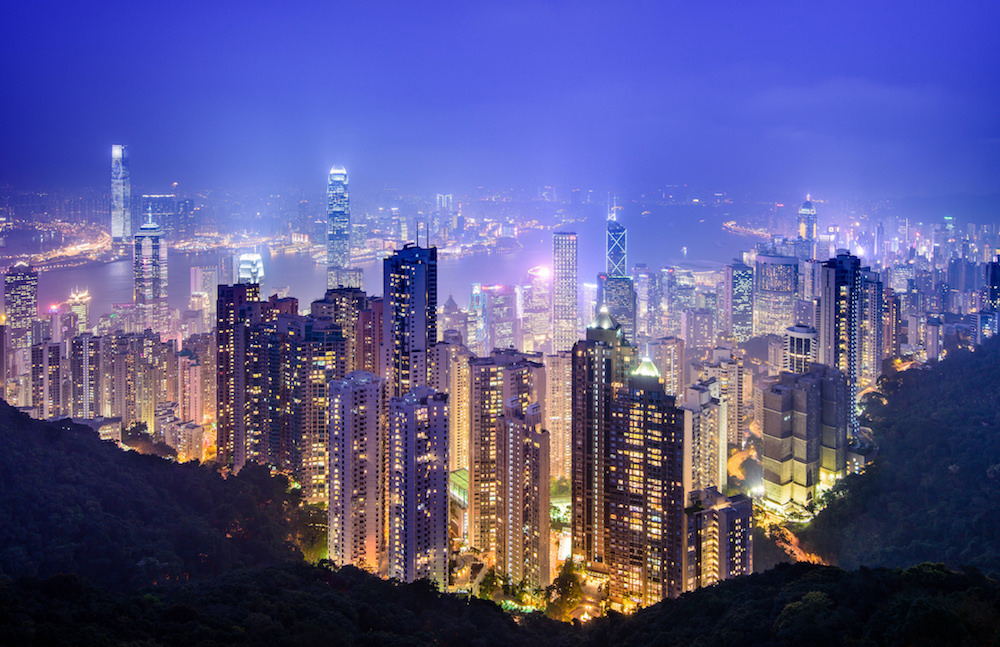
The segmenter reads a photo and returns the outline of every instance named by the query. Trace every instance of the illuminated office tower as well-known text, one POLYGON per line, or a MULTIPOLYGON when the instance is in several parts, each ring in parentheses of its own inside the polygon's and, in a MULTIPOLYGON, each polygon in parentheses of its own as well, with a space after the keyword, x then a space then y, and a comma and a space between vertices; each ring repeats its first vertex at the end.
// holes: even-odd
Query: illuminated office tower
POLYGON ((627 232, 625 227, 617 221, 615 211, 611 210, 608 217, 607 226, 606 269, 607 276, 614 277, 621 277, 628 276, 627 253, 627 232))
POLYGON ((386 548, 387 576, 405 582, 428 579, 442 591, 447 587, 448 573, 449 479, 448 464, 448 396, 419 385, 404 397, 392 397, 388 403, 386 486, 384 500, 387 525, 386 548))
POLYGON ((32 407, 37 417, 42 420, 64 416, 63 382, 65 378, 64 365, 62 358, 63 344, 49 341, 39 343, 31 346, 31 385, 32 407))
POLYGON ((684 436, 684 492, 714 487, 725 489, 727 482, 726 460, 727 456, 727 403, 720 398, 720 385, 716 379, 710 378, 685 388, 684 398, 677 398, 683 416, 684 436))
POLYGON ((176 196, 172 194, 165 195, 141 195, 141 213, 146 217, 147 221, 157 223, 162 231, 163 241, 176 241, 178 237, 178 213, 176 196))
POLYGON ((853 404, 849 398, 847 379, 841 371, 819 364, 813 364, 806 374, 783 373, 778 380, 759 385, 761 413, 763 479, 765 491, 765 505, 782 513, 811 504, 824 489, 832 487, 845 473, 848 417, 853 404))
POLYGON ((572 390, 573 396, 572 429, 572 548, 574 556, 583 560, 589 568, 607 569, 607 516, 606 481, 609 470, 609 440, 612 415, 611 402, 618 390, 626 384, 633 359, 633 350, 624 337, 621 327, 603 307, 586 331, 586 338, 574 344, 572 359, 572 390))
POLYGON ((470 392, 469 475, 469 515, 471 530, 469 539, 471 546, 485 552, 495 552, 497 539, 498 491, 497 457, 498 447, 496 421, 503 414, 505 406, 514 398, 525 410, 530 404, 539 403, 544 416, 545 371, 540 355, 527 355, 511 349, 496 349, 487 357, 469 359, 470 392))
POLYGON ((687 382, 686 381, 685 339, 671 336, 648 341, 646 345, 646 353, 657 368, 664 382, 665 390, 668 395, 678 396, 682 394, 687 382))
POLYGON ((546 356, 544 360, 546 373, 546 403, 547 415, 545 426, 550 434, 550 476, 557 479, 565 478, 569 479, 571 475, 573 390, 572 381, 572 359, 573 355, 571 350, 564 350, 546 356))
POLYGON ((362 371, 355 371, 342 380, 332 381, 329 386, 329 525, 328 542, 329 558, 337 567, 350 564, 373 572, 378 567, 379 527, 379 498, 381 419, 383 412, 383 382, 376 375, 362 371))
POLYGON ((737 261, 725 267, 725 283, 722 295, 722 333, 727 337, 731 337, 741 344, 753 336, 753 269, 741 262, 737 261))
POLYGON ((350 264, 350 238, 351 230, 348 183, 348 176, 345 168, 336 166, 330 170, 328 181, 327 197, 327 288, 335 288, 342 284, 340 280, 340 271, 348 268, 350 264))
POLYGON ((597 287, 597 303, 599 307, 606 307, 613 318, 621 324, 624 338, 631 343, 636 343, 636 294, 632 278, 625 276, 613 276, 599 273, 597 287))
POLYGON ((383 342, 386 347, 386 368, 384 373, 391 397, 400 397, 426 382, 426 374, 421 372, 425 363, 425 353, 437 340, 437 249, 420 247, 409 244, 384 260, 384 285, 383 342))
POLYGON ((755 336, 771 334, 780 336, 787 327, 793 325, 793 310, 797 287, 798 269, 798 259, 793 257, 759 254, 756 259, 756 267, 754 280, 753 311, 753 331, 755 336))
POLYGON ((89 419, 101 416, 100 404, 101 382, 103 373, 101 362, 103 355, 103 339, 83 331, 69 342, 69 367, 71 379, 71 398, 69 413, 72 417, 89 419))
POLYGON ((552 351, 569 350, 577 340, 578 297, 577 290, 578 259, 577 254, 577 235, 573 232, 554 232, 553 237, 552 324, 552 351))
POLYGON ((881 372, 882 352, 882 285, 876 273, 860 265, 860 259, 844 250, 838 250, 837 256, 825 262, 822 268, 819 303, 819 345, 818 362, 839 369, 847 378, 850 407, 850 437, 854 438, 860 430, 854 405, 860 391, 875 383, 881 372))
POLYGON ((798 211, 798 225, 797 232, 799 238, 808 241, 816 241, 818 233, 817 222, 817 212, 812 202, 808 199, 798 211))
POLYGON ((139 331, 148 329, 158 332, 164 331, 168 326, 167 283, 167 248, 162 239, 162 232, 159 226, 150 220, 139 228, 135 236, 133 261, 134 265, 133 280, 134 288, 133 292, 139 331))
POLYGON ((540 266, 530 269, 528 275, 528 283, 522 290, 521 343, 521 349, 527 352, 544 352, 549 348, 551 336, 550 325, 552 302, 552 273, 547 267, 540 266))
POLYGON ((550 506, 549 455, 549 432, 543 429, 543 420, 540 404, 534 403, 523 409, 518 399, 511 399, 497 423, 498 519, 496 557, 497 571, 512 582, 526 582, 529 587, 545 588, 550 583, 549 548, 551 541, 549 529, 550 506))
POLYGON ((127 147, 123 145, 112 145, 111 194, 111 235, 113 244, 124 249, 132 239, 132 204, 130 176, 127 147))
POLYGON ((468 344, 470 338, 469 333, 469 314, 465 311, 461 310, 450 294, 442 309, 441 318, 438 328, 438 341, 443 340, 446 332, 452 330, 458 333, 461 344, 468 344))
POLYGON ((683 519, 685 502, 684 477, 683 417, 672 396, 666 394, 656 369, 650 361, 644 360, 632 373, 626 385, 619 388, 610 404, 612 411, 608 453, 607 492, 607 532, 608 590, 612 606, 626 611, 678 596, 683 590, 683 519))
POLYGON ((434 345, 428 355, 428 386, 439 392, 447 392, 449 396, 449 470, 469 469, 470 397, 470 369, 469 362, 474 356, 463 344, 442 341, 434 345))
POLYGON ((717 488, 689 492, 685 514, 685 558, 684 562, 685 592, 712 585, 720 581, 753 573, 753 502, 742 493, 729 498, 721 494, 717 488))
MULTIPOLYGON (((33 324, 38 317, 38 305, 37 296, 38 274, 27 262, 19 261, 9 268, 4 276, 4 298, 11 348, 14 353, 25 352, 36 343, 42 339, 34 339, 32 333, 33 324)), ((19 370, 24 368, 24 364, 20 363, 19 370)))
POLYGON ((71 292, 68 304, 69 311, 76 316, 77 329, 77 333, 87 332, 90 328, 90 307, 91 297, 87 290, 75 290, 71 292))
POLYGON ((261 255, 256 253, 244 253, 239 255, 237 270, 237 283, 247 283, 262 284, 264 276, 264 267, 261 255))
POLYGON ((476 356, 486 356, 490 351, 487 329, 487 295, 483 285, 479 283, 473 283, 470 299, 470 310, 471 320, 469 326, 469 333, 467 337, 467 345, 476 356))
POLYGON ((584 308, 580 314, 583 318, 583 323, 577 325, 584 326, 595 319, 599 310, 597 301, 598 287, 597 283, 585 283, 581 285, 584 308))
POLYGON ((516 307, 516 296, 514 291, 511 287, 503 285, 482 286, 482 292, 485 296, 486 306, 485 314, 486 318, 486 337, 488 350, 518 348, 518 340, 519 336, 516 307))
POLYGON ((817 330, 810 326, 796 325, 786 329, 784 337, 784 349, 781 367, 782 371, 793 373, 805 373, 813 363, 817 363, 819 347, 817 330))

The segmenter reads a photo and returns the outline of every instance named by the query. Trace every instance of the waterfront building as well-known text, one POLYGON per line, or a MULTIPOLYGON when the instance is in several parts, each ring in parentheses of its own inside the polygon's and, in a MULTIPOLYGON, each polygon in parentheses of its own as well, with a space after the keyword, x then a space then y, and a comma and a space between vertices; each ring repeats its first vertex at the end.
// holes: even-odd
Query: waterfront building
POLYGON ((76 317, 76 328, 75 333, 82 333, 90 330, 90 309, 91 297, 87 290, 72 290, 68 303, 68 310, 76 317))
POLYGON ((327 288, 334 288, 343 284, 340 278, 340 271, 350 267, 350 241, 351 227, 348 182, 348 177, 345 167, 333 166, 328 176, 327 199, 327 288))
POLYGON ((123 145, 113 145, 111 153, 111 231, 112 243, 120 249, 126 248, 132 238, 132 204, 130 174, 127 146, 123 145))
POLYGON ((722 333, 727 337, 731 337, 742 344, 753 336, 753 269, 742 262, 736 261, 725 267, 721 312, 722 316, 722 333))

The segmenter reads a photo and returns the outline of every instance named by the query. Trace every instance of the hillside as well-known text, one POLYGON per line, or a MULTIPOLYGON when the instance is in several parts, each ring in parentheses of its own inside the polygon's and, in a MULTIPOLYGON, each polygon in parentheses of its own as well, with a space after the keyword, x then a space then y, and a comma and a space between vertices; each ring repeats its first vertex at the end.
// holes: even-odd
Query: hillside
POLYGON ((350 567, 337 571, 302 564, 233 573, 186 585, 170 584, 146 592, 103 593, 73 576, 11 581, 0 578, 0 644, 34 645, 47 644, 102 645, 123 643, 149 645, 261 645, 272 647, 321 644, 342 645, 435 645, 461 647, 652 645, 789 645, 994 645, 1000 626, 1000 585, 976 573, 952 573, 940 565, 926 564, 904 571, 865 569, 853 572, 807 564, 783 565, 764 574, 729 581, 660 604, 628 617, 617 616, 595 620, 582 627, 554 622, 538 615, 511 617, 489 602, 443 595, 423 583, 406 585, 380 580, 350 567))
POLYGON ((191 464, 180 465, 157 458, 119 450, 114 444, 102 442, 90 430, 65 423, 58 425, 32 420, 0 400, 0 575, 45 577, 60 573, 76 573, 99 586, 120 589, 179 579, 196 578, 248 567, 301 559, 295 540, 298 499, 284 478, 272 478, 265 468, 247 468, 239 476, 225 479, 211 467, 191 464))
POLYGON ((811 549, 843 567, 872 566, 907 566, 924 561, 939 561, 953 567, 968 565, 1000 575, 1000 419, 1000 339, 995 339, 973 351, 955 354, 931 369, 905 371, 883 379, 881 393, 867 395, 867 425, 871 426, 880 447, 877 463, 863 475, 846 478, 832 494, 831 502, 800 535, 811 549))

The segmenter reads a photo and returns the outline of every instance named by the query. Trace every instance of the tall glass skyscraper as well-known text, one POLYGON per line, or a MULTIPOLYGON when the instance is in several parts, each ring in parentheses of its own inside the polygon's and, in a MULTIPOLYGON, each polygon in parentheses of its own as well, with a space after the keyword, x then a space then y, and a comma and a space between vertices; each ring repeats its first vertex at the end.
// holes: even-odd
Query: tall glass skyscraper
POLYGON ((131 188, 127 149, 126 145, 113 145, 112 149, 111 206, 111 234, 113 242, 119 244, 119 246, 127 244, 131 239, 132 235, 131 200, 131 188))
POLYGON ((148 222, 140 227, 134 238, 134 300, 139 328, 142 330, 149 329, 159 333, 167 324, 167 247, 162 240, 162 231, 157 223, 148 222))
POLYGON ((327 196, 328 203, 327 242, 327 288, 334 288, 340 285, 340 271, 348 267, 350 263, 350 237, 351 231, 348 184, 348 176, 345 167, 334 166, 329 173, 327 196))
POLYGON ((10 345, 14 351, 25 350, 42 340, 32 338, 32 324, 38 317, 38 305, 37 296, 38 274, 27 262, 19 261, 9 268, 4 277, 4 297, 10 345))
POLYGON ((575 232, 554 232, 553 238, 552 324, 553 336, 552 348, 554 352, 570 349, 577 340, 577 311, 578 307, 577 290, 577 270, 578 266, 577 247, 577 236, 575 232))
POLYGON ((627 233, 625 227, 614 219, 614 213, 609 214, 607 226, 607 249, 606 270, 609 277, 627 276, 627 260, 626 256, 627 242, 627 233))
POLYGON ((384 292, 383 339, 388 348, 385 376, 388 383, 390 397, 402 397, 416 387, 426 385, 425 354, 437 340, 437 248, 420 248, 411 243, 384 260, 384 292))

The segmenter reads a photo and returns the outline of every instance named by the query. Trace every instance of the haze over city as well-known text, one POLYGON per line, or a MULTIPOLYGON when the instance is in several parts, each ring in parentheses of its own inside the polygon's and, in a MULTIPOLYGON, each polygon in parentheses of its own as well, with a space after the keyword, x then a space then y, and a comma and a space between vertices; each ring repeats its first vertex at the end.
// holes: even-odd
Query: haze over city
POLYGON ((612 645, 619 644, 858 645, 997 644, 1000 639, 1000 124, 1000 5, 982 2, 865 4, 516 2, 503 4, 203 3, 8 3, 0 34, 0 644, 255 644, 612 645))
POLYGON ((5 77, 0 105, 0 182, 31 189, 104 185, 104 153, 113 142, 128 142, 133 151, 135 180, 148 192, 161 191, 174 181, 192 190, 216 188, 312 189, 332 164, 348 165, 362 194, 388 186, 425 193, 487 187, 554 185, 624 191, 684 183, 771 199, 792 195, 892 197, 992 193, 1000 161, 1000 128, 993 107, 998 104, 997 6, 989 2, 839 3, 835 6, 770 3, 554 3, 333 5, 318 3, 229 5, 182 2, 156 8, 122 2, 89 4, 9 2, 0 31, 0 67, 5 77))

